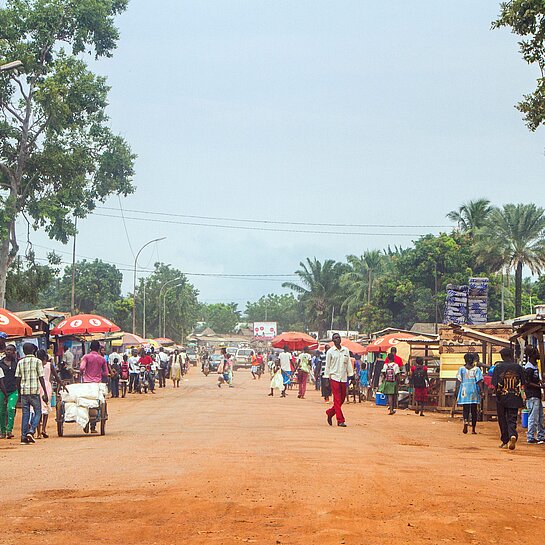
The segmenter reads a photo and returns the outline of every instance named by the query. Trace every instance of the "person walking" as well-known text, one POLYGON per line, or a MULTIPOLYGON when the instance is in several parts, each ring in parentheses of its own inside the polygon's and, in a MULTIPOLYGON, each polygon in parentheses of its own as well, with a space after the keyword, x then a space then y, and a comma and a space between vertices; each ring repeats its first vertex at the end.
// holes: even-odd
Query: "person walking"
POLYGON ((25 342, 23 346, 24 357, 19 360, 15 374, 17 381, 17 385, 20 395, 22 410, 21 444, 30 444, 35 443, 34 435, 41 418, 40 385, 43 392, 42 401, 48 404, 47 389, 44 377, 43 366, 41 361, 35 357, 37 347, 33 343, 25 342), (33 410, 33 414, 31 418, 31 407, 33 410))
POLYGON ((36 438, 41 439, 41 438, 48 439, 47 429, 48 417, 53 408, 51 404, 53 399, 53 391, 51 377, 52 375, 59 389, 62 385, 62 390, 67 391, 66 387, 62 384, 62 380, 57 371, 52 363, 47 351, 43 349, 39 349, 36 354, 36 357, 42 362, 48 402, 43 402, 43 396, 44 392, 40 388, 40 393, 42 397, 42 416, 36 432, 36 438))
POLYGON ((110 390, 112 398, 119 398, 120 375, 122 359, 121 355, 115 351, 109 355, 110 381, 110 390))
POLYGON ((360 391, 364 400, 364 401, 368 401, 369 397, 369 379, 368 375, 367 362, 362 361, 360 365, 359 380, 360 391))
POLYGON ((137 350, 133 348, 131 352, 131 355, 128 360, 130 373, 129 374, 129 393, 137 393, 139 384, 139 358, 137 352, 137 350))
POLYGON ((5 355, 0 361, 0 373, 3 377, 4 390, 0 391, 0 438, 13 439, 13 431, 17 402, 19 398, 19 394, 17 386, 17 380, 15 375, 17 367, 16 347, 12 344, 8 344, 5 348, 5 355))
POLYGON ((284 351, 279 355, 280 367, 282 372, 283 382, 284 386, 280 397, 286 397, 286 393, 287 387, 291 382, 292 370, 291 365, 292 359, 292 355, 289 349, 288 345, 284 345, 284 351))
POLYGON ((541 380, 537 363, 539 359, 539 352, 534 346, 530 345, 525 348, 525 355, 527 359, 524 369, 525 381, 526 405, 528 412, 527 444, 541 444, 545 443, 544 415, 543 411, 542 396, 543 384, 541 380))
POLYGON ((428 400, 428 393, 429 383, 428 370, 424 363, 423 358, 419 356, 420 357, 416 357, 415 364, 411 369, 411 377, 414 390, 414 401, 416 405, 415 413, 424 416, 424 408, 428 400))
POLYGON ((158 360, 159 367, 158 372, 158 380, 159 388, 166 387, 166 380, 168 368, 169 360, 168 356, 165 352, 164 347, 159 347, 158 360))
POLYGON ((521 366, 514 362, 514 356, 512 348, 503 348, 500 352, 502 361, 495 366, 491 384, 495 387, 497 406, 497 414, 501 437, 501 441, 500 448, 507 448, 514 451, 518 439, 517 424, 518 410, 523 407, 522 390, 525 383, 524 371, 521 366))
POLYGON ((123 358, 120 368, 119 381, 121 392, 122 398, 126 398, 127 388, 130 378, 130 367, 128 361, 128 355, 124 353, 123 358))
POLYGON ((341 336, 336 332, 332 337, 334 345, 327 351, 325 367, 323 377, 328 379, 333 397, 333 405, 326 412, 328 423, 331 427, 333 416, 335 416, 339 427, 346 427, 345 418, 342 411, 342 406, 346 398, 347 385, 347 379, 353 376, 354 372, 350 356, 349 350, 341 345, 341 336))
POLYGON ((313 370, 315 388, 317 391, 321 389, 321 352, 318 350, 316 350, 312 359, 312 372, 313 370))
MULTIPOLYGON (((482 396, 483 378, 481 369, 475 365, 474 353, 466 353, 464 356, 465 365, 460 367, 457 373, 457 381, 455 393, 456 403, 462 406, 463 412, 463 433, 467 435, 471 417, 472 434, 476 434, 476 428, 478 413, 478 409, 480 405, 482 396)), ((454 406, 452 413, 454 413, 454 406)))
MULTIPOLYGON (((109 375, 109 369, 105 358, 101 354, 101 346, 99 340, 93 340, 90 344, 90 352, 84 355, 80 363, 80 371, 82 375, 82 381, 85 383, 103 383, 103 377, 109 375)), ((92 420, 90 425, 92 434, 98 433, 96 429, 96 420, 92 420)), ((87 426, 83 431, 88 432, 87 426)))
POLYGON ((329 403, 329 400, 332 394, 331 385, 329 379, 325 375, 325 367, 327 358, 327 354, 330 347, 326 344, 323 352, 320 356, 320 381, 321 395, 324 399, 324 403, 329 403))
POLYGON ((305 395, 306 391, 309 374, 311 370, 311 357, 308 347, 304 347, 303 352, 299 355, 297 360, 298 368, 297 376, 298 380, 298 398, 303 399, 305 395))
POLYGON ((395 354, 391 351, 388 355, 386 362, 382 370, 383 380, 379 390, 382 393, 387 396, 388 401, 389 415, 395 414, 397 406, 397 393, 400 371, 399 367, 394 360, 395 354))
POLYGON ((182 373, 183 357, 180 353, 178 349, 175 349, 173 354, 170 359, 170 377, 173 383, 173 388, 179 388, 182 373))

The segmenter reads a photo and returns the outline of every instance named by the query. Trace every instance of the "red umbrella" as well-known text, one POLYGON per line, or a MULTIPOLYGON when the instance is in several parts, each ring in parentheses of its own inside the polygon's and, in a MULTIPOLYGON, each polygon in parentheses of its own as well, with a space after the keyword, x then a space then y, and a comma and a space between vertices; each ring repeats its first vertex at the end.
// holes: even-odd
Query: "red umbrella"
POLYGON ((85 314, 73 316, 60 322, 51 332, 52 335, 82 335, 100 333, 117 332, 122 330, 119 327, 109 320, 99 315, 85 314))
MULTIPOLYGON (((341 345, 348 348, 348 350, 354 354, 363 355, 366 351, 366 347, 358 343, 347 338, 341 338, 341 345)), ((332 346, 335 344, 331 341, 328 346, 332 346)))
POLYGON ((386 335, 375 340, 369 344, 366 348, 367 353, 371 352, 376 353, 384 353, 389 351, 393 347, 404 339, 414 338, 416 334, 409 334, 401 332, 386 335))
POLYGON ((32 328, 18 317, 6 309, 0 308, 0 332, 4 333, 9 337, 17 337, 32 336, 32 328))
POLYGON ((301 350, 306 347, 313 349, 317 348, 318 344, 317 340, 309 335, 301 332, 284 332, 274 338, 271 342, 273 347, 278 348, 283 348, 287 345, 290 350, 301 350))

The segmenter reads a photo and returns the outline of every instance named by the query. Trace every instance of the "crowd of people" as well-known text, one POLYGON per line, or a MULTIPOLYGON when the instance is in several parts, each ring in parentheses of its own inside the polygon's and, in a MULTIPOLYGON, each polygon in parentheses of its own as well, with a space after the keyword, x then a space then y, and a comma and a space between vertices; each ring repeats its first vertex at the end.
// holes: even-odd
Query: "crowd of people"
MULTIPOLYGON (((16 346, 0 339, 0 438, 12 439, 17 405, 20 400, 21 414, 21 444, 28 445, 49 437, 47 430, 49 416, 56 404, 56 391, 66 389, 67 385, 78 382, 107 384, 112 398, 125 397, 129 394, 155 393, 155 386, 165 389, 170 379, 174 388, 179 388, 181 377, 189 371, 189 357, 177 348, 169 355, 162 346, 156 353, 154 347, 135 349, 120 353, 114 349, 107 355, 104 347, 95 339, 90 344, 90 351, 77 363, 67 344, 57 366, 47 351, 29 342, 22 344, 22 357, 18 358, 16 346)), ((89 433, 97 433, 94 422, 89 433)))
MULTIPOLYGON (((287 345, 280 354, 270 353, 269 366, 271 377, 269 396, 274 396, 275 389, 282 397, 286 397, 290 388, 297 383, 299 399, 304 399, 308 383, 313 383, 327 404, 332 397, 333 403, 326 411, 327 424, 332 425, 334 417, 339 427, 346 427, 346 422, 342 409, 349 391, 357 391, 361 400, 370 400, 378 394, 386 396, 388 415, 397 413, 402 375, 411 390, 414 412, 423 417, 430 402, 429 398, 430 380, 424 358, 417 356, 410 368, 397 354, 396 348, 392 347, 379 369, 374 370, 378 383, 377 389, 371 386, 367 362, 362 361, 359 355, 350 353, 347 348, 342 346, 340 335, 334 334, 332 338, 332 346, 326 345, 323 351, 316 350, 312 356, 307 346, 301 352, 291 351, 287 345)), ((503 348, 500 352, 500 361, 488 370, 489 386, 485 386, 485 381, 477 353, 464 354, 464 364, 457 370, 452 417, 459 406, 462 412, 462 434, 477 434, 477 423, 481 415, 481 405, 485 392, 484 388, 489 387, 496 397, 497 415, 501 441, 500 448, 514 450, 518 440, 517 426, 519 410, 525 406, 528 414, 527 444, 545 444, 545 428, 542 398, 545 385, 539 373, 539 351, 533 346, 527 346, 524 351, 524 365, 516 363, 512 348, 503 348)))
MULTIPOLYGON (((18 358, 16 346, 0 340, 0 438, 13 438, 16 405, 21 402, 21 444, 33 444, 37 439, 48 438, 48 418, 55 404, 55 384, 59 390, 74 382, 93 383, 106 383, 112 398, 125 397, 129 394, 155 393, 156 387, 165 388, 171 379, 173 388, 179 388, 182 377, 190 368, 189 356, 178 348, 168 355, 164 348, 131 349, 123 353, 113 350, 107 355, 103 346, 96 340, 90 343, 90 350, 77 365, 73 354, 66 345, 57 367, 46 351, 31 343, 23 343, 22 357, 18 358)), ((429 403, 430 378, 423 358, 417 356, 410 369, 398 356, 394 346, 379 367, 375 365, 373 371, 376 381, 370 377, 368 363, 342 345, 340 336, 334 333, 331 345, 311 353, 308 347, 299 352, 292 352, 287 345, 281 352, 252 353, 250 371, 254 380, 259 380, 268 366, 271 377, 269 396, 274 397, 275 389, 284 399, 296 384, 298 399, 305 399, 308 384, 314 384, 326 403, 333 402, 326 412, 327 423, 332 426, 334 417, 338 427, 347 427, 342 408, 349 392, 356 392, 361 400, 370 400, 379 395, 385 396, 388 415, 395 415, 398 408, 402 375, 412 389, 415 414, 424 416, 429 403)), ((487 385, 476 353, 465 353, 464 364, 457 372, 452 416, 457 406, 462 408, 463 434, 476 434, 482 400, 487 386, 495 392, 502 448, 514 450, 518 439, 517 424, 519 410, 525 406, 528 413, 527 443, 532 444, 545 444, 545 430, 542 399, 544 384, 538 371, 539 353, 535 347, 527 346, 524 352, 524 367, 515 362, 513 350, 505 347, 500 351, 501 361, 488 371, 489 380, 487 385)), ((234 357, 222 347, 221 362, 217 368, 217 386, 233 387, 234 357)), ((204 357, 203 373, 208 360, 204 357)), ((93 426, 90 433, 97 433, 93 426)))

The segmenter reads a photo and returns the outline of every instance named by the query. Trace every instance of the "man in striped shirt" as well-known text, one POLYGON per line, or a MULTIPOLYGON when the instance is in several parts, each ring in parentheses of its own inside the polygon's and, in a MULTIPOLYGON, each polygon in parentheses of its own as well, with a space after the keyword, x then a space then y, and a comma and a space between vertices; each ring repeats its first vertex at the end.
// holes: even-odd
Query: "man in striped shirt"
POLYGON ((37 347, 34 344, 26 342, 23 346, 24 357, 19 360, 15 374, 20 395, 22 409, 21 444, 28 444, 35 443, 34 434, 41 419, 41 415, 40 384, 44 393, 42 397, 45 403, 49 402, 44 376, 42 362, 35 355, 37 347), (30 407, 34 408, 31 420, 30 413, 30 407))

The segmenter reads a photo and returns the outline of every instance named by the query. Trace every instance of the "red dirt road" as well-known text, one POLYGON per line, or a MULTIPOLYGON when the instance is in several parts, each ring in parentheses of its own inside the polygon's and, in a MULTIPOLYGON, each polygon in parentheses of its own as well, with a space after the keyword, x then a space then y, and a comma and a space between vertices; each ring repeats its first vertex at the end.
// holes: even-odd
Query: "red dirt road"
POLYGON ((323 400, 311 389, 305 400, 298 400, 295 390, 285 399, 267 397, 268 380, 252 381, 248 371, 236 372, 234 389, 215 387, 215 376, 204 377, 195 368, 179 390, 158 390, 158 394, 111 401, 107 436, 84 436, 75 424, 66 425, 64 438, 57 438, 52 425, 50 438, 25 447, 14 441, 0 440, 1 521, 0 540, 1 545, 87 545, 91 543, 140 545, 257 543, 262 544, 335 544, 358 545, 517 543, 541 545, 545 542, 543 459, 545 446, 527 446, 522 435, 516 452, 499 451, 496 424, 480 424, 478 436, 462 435, 460 422, 430 413, 424 418, 403 411, 390 418, 383 409, 367 404, 346 406, 348 429, 326 426, 323 400))

